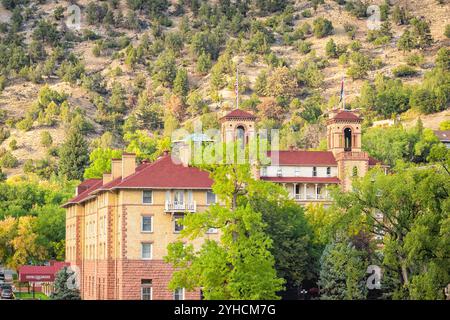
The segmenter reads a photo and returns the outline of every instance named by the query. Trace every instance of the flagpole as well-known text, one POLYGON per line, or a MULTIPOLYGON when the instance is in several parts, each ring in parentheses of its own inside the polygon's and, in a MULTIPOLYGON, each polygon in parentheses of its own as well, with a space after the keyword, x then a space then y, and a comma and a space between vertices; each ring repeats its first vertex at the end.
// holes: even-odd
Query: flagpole
POLYGON ((236 101, 236 109, 239 109, 239 86, 238 69, 238 65, 236 65, 236 83, 235 87, 236 101))

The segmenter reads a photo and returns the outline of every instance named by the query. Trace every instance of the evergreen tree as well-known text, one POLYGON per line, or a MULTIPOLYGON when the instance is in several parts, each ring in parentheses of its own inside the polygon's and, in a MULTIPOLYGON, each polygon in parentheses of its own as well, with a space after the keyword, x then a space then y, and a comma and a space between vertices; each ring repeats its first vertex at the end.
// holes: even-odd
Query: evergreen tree
POLYGON ((74 272, 68 271, 68 267, 65 267, 57 273, 55 281, 55 291, 51 294, 51 299, 56 300, 81 300, 79 289, 69 288, 69 282, 71 287, 74 286, 74 288, 76 283, 75 281, 74 272))
POLYGON ((185 68, 179 68, 177 71, 176 76, 174 81, 173 90, 175 94, 181 97, 185 97, 187 94, 189 90, 188 76, 187 72, 185 68))
POLYGON ((328 57, 333 58, 337 58, 337 47, 332 37, 327 43, 326 46, 326 53, 328 57))
POLYGON ((87 143, 79 130, 73 129, 69 133, 64 143, 61 147, 59 154, 60 158, 59 163, 59 174, 64 177, 70 180, 82 180, 84 171, 89 161, 89 155, 87 143))
POLYGON ((321 299, 326 300, 341 300, 346 299, 350 300, 357 299, 365 299, 367 295, 367 290, 365 280, 365 271, 366 265, 363 252, 356 249, 352 243, 347 241, 337 240, 327 245, 322 255, 320 262, 321 267, 320 272, 320 278, 319 283, 321 295, 321 299))

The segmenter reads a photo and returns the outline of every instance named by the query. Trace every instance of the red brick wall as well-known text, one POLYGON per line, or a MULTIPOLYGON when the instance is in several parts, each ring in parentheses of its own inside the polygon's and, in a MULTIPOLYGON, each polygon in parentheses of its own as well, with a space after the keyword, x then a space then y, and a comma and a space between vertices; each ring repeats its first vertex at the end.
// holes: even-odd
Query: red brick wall
MULTIPOLYGON (((146 261, 140 260, 124 260, 121 262, 123 273, 121 276, 122 282, 122 294, 119 299, 128 300, 141 300, 141 279, 152 279, 153 300, 173 300, 173 292, 167 288, 172 275, 173 270, 171 266, 163 262, 163 260, 150 260, 146 261)), ((194 292, 185 292, 185 299, 190 299, 195 300, 200 299, 200 292, 198 290, 194 292)))

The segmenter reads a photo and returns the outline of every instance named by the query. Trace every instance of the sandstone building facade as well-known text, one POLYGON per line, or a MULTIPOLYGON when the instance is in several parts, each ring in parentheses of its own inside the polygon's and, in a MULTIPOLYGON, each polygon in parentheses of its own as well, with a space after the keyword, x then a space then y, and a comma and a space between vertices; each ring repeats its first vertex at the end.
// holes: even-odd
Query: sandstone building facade
MULTIPOLYGON (((137 165, 135 155, 124 153, 121 159, 112 159, 111 173, 105 173, 102 179, 89 179, 82 182, 77 188, 75 197, 65 204, 66 212, 66 261, 78 268, 82 299, 201 299, 201 291, 187 292, 182 288, 171 292, 167 286, 172 274, 172 268, 162 261, 167 252, 167 244, 177 240, 182 226, 177 222, 186 212, 193 213, 205 210, 218 200, 211 189, 213 182, 205 171, 186 165, 174 163, 167 152, 151 164, 145 161, 137 165)), ((344 191, 351 189, 351 176, 362 176, 378 162, 361 149, 361 119, 356 111, 335 110, 330 112, 327 124, 327 137, 328 151, 305 151, 297 150, 281 151, 277 153, 278 163, 257 167, 255 173, 256 178, 284 185, 293 198, 301 205, 308 203, 322 203, 327 206, 331 201, 327 186, 340 184, 344 191)), ((238 109, 221 118, 222 138, 225 142, 238 139, 244 143, 256 134, 256 116, 238 109)), ((219 230, 209 229, 202 239, 196 239, 193 244, 198 248, 205 239, 217 239, 219 230)), ((272 156, 273 151, 269 151, 268 156, 272 156)))

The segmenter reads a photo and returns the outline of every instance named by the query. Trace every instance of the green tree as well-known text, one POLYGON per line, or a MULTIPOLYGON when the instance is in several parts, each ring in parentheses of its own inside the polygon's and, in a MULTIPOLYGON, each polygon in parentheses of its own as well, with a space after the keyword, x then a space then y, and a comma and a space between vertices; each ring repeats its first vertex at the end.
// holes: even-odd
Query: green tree
POLYGON ((107 173, 111 171, 111 159, 116 158, 120 158, 122 153, 121 150, 115 150, 108 148, 99 148, 101 147, 95 149, 90 153, 89 158, 89 165, 84 172, 84 179, 95 178, 102 178, 103 173, 107 173))
POLYGON ((249 202, 254 211, 262 213, 262 219, 266 226, 265 231, 272 240, 274 244, 270 250, 275 259, 275 268, 279 277, 285 279, 287 289, 298 289, 307 281, 312 281, 317 278, 318 270, 318 247, 313 242, 313 233, 305 217, 304 210, 288 197, 286 190, 281 186, 267 183, 260 186, 265 191, 249 195, 249 202), (272 194, 271 198, 266 198, 265 194, 272 194))
POLYGON ((60 149, 59 154, 60 158, 59 163, 59 174, 64 177, 70 180, 76 179, 78 180, 82 180, 84 171, 89 161, 89 156, 87 143, 84 138, 80 131, 72 129, 68 134, 63 144, 60 149))
POLYGON ((69 271, 68 267, 65 267, 59 271, 56 276, 55 281, 55 289, 51 296, 51 300, 81 300, 79 289, 76 288, 76 276, 79 275, 74 275, 74 271, 69 271))
POLYGON ((321 299, 326 300, 358 300, 365 299, 367 295, 367 291, 365 277, 365 273, 367 266, 366 259, 366 255, 364 251, 356 249, 354 245, 350 240, 339 239, 332 242, 326 246, 321 257, 320 262, 321 267, 320 272, 319 286, 321 295, 321 299))
POLYGON ((51 134, 47 131, 42 131, 40 137, 40 142, 42 146, 47 148, 51 146, 53 144, 53 140, 51 134))
POLYGON ((204 52, 202 52, 198 58, 197 61, 196 68, 197 72, 198 72, 202 74, 206 74, 210 69, 212 64, 211 60, 210 55, 204 52))
POLYGON ((334 192, 336 208, 342 212, 341 226, 346 230, 366 230, 373 235, 377 235, 383 237, 382 258, 382 266, 392 274, 398 284, 389 294, 394 298, 429 299, 444 299, 443 290, 450 280, 450 271, 448 261, 450 246, 449 228, 450 224, 450 203, 448 195, 450 190, 450 184, 449 173, 438 166, 417 168, 405 166, 397 168, 395 173, 387 175, 381 170, 377 169, 370 172, 364 177, 353 181, 353 193, 334 192))
POLYGON ((181 97, 185 97, 188 94, 189 90, 188 74, 185 68, 178 68, 175 79, 174 78, 173 92, 177 95, 181 97))
POLYGON ((313 23, 313 32, 316 37, 321 38, 325 37, 332 34, 334 29, 332 24, 331 21, 325 18, 320 17, 320 18, 315 19, 313 23))
POLYGON ((192 239, 199 237, 211 227, 220 228, 220 241, 206 240, 199 251, 195 252, 192 245, 184 246, 182 242, 170 243, 165 261, 177 268, 168 287, 172 289, 183 287, 188 291, 201 286, 205 299, 278 299, 276 293, 283 288, 283 279, 278 278, 274 267, 275 261, 270 251, 272 242, 264 231, 265 226, 261 214, 252 209, 248 202, 247 196, 261 191, 260 185, 265 182, 256 181, 251 178, 249 165, 220 165, 211 170, 211 175, 214 181, 213 191, 224 205, 214 205, 204 212, 185 216, 183 221, 184 229, 181 235, 192 239))

